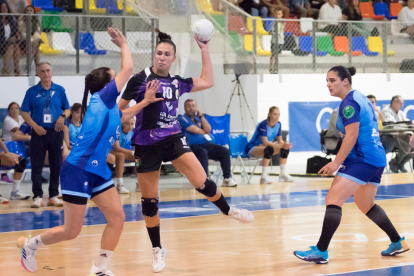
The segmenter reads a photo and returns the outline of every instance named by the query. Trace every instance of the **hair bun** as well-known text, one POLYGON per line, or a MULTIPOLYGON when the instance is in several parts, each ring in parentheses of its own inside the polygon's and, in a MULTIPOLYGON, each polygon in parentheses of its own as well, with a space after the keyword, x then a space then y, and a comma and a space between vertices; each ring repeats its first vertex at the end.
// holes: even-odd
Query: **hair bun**
POLYGON ((354 76, 356 73, 356 68, 352 66, 353 67, 347 68, 351 76, 354 76))
POLYGON ((162 32, 158 29, 156 27, 155 31, 158 32, 158 38, 161 40, 171 40, 171 36, 167 34, 162 32))

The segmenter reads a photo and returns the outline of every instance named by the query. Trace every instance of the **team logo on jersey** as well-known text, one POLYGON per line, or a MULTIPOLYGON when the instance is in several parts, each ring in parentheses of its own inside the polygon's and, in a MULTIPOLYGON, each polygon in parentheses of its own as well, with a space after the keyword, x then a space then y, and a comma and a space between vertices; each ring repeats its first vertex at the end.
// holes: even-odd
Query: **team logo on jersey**
POLYGON ((97 160, 93 160, 92 163, 92 164, 94 167, 98 166, 98 161, 97 160))
POLYGON ((140 166, 142 162, 141 162, 140 158, 136 158, 135 161, 135 166, 138 167, 140 166))
POLYGON ((346 106, 343 110, 343 116, 347 119, 349 119, 353 117, 355 113, 355 111, 353 107, 348 105, 349 106, 346 106))

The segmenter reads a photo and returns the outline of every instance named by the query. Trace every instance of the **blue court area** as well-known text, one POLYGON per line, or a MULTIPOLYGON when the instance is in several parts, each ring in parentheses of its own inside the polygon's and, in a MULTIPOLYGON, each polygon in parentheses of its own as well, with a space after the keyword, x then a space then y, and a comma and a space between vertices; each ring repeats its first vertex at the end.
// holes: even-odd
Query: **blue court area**
POLYGON ((338 274, 329 274, 329 276, 387 276, 414 275, 414 263, 411 265, 407 265, 394 267, 377 269, 360 271, 354 272, 350 272, 338 274))
MULTIPOLYGON (((328 190, 314 190, 316 191, 281 193, 277 193, 262 195, 239 196, 226 198, 230 205, 237 205, 237 207, 244 208, 253 211, 270 210, 274 210, 299 207, 316 206, 325 205, 325 197, 328 190)), ((26 212, 18 213, 0 214, 0 233, 25 230, 44 229, 49 228, 63 224, 64 217, 63 210, 46 210, 38 212, 26 212)), ((159 206, 161 219, 201 216, 219 214, 218 209, 206 199, 185 200, 177 201, 169 201, 163 202, 162 197, 159 206)), ((375 200, 383 200, 414 197, 414 183, 410 184, 402 184, 396 185, 380 186, 375 200)), ((84 221, 84 225, 97 225, 106 223, 106 219, 100 210, 96 207, 91 207, 87 209, 84 221)), ((127 222, 138 221, 144 220, 141 210, 141 204, 126 204, 124 207, 127 222)), ((349 198, 348 202, 353 202, 353 198, 349 198)))

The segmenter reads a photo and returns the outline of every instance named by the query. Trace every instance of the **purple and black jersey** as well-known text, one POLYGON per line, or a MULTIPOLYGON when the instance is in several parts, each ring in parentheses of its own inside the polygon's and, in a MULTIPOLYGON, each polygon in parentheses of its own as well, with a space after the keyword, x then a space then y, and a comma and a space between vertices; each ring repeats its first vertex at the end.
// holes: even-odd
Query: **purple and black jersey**
POLYGON ((182 94, 190 92, 193 87, 193 78, 188 78, 184 79, 179 76, 169 75, 166 77, 158 76, 152 71, 152 67, 148 67, 139 73, 135 75, 130 79, 124 92, 122 98, 126 100, 134 100, 138 103, 144 99, 147 83, 156 80, 160 80, 160 88, 156 95, 157 98, 163 97, 164 101, 153 103, 147 106, 136 115, 135 133, 131 141, 131 145, 150 145, 163 140, 167 137, 181 132, 180 126, 177 120, 178 100, 182 94))

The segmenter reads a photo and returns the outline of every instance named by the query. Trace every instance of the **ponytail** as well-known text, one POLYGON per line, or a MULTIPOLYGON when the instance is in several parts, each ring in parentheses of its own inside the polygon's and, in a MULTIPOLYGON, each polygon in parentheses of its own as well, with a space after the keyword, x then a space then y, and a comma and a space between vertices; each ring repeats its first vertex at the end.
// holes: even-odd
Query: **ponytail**
POLYGON ((84 95, 82 103, 81 112, 81 123, 83 123, 83 119, 86 113, 87 109, 87 102, 89 91, 89 83, 91 75, 89 73, 85 78, 85 86, 84 95))

